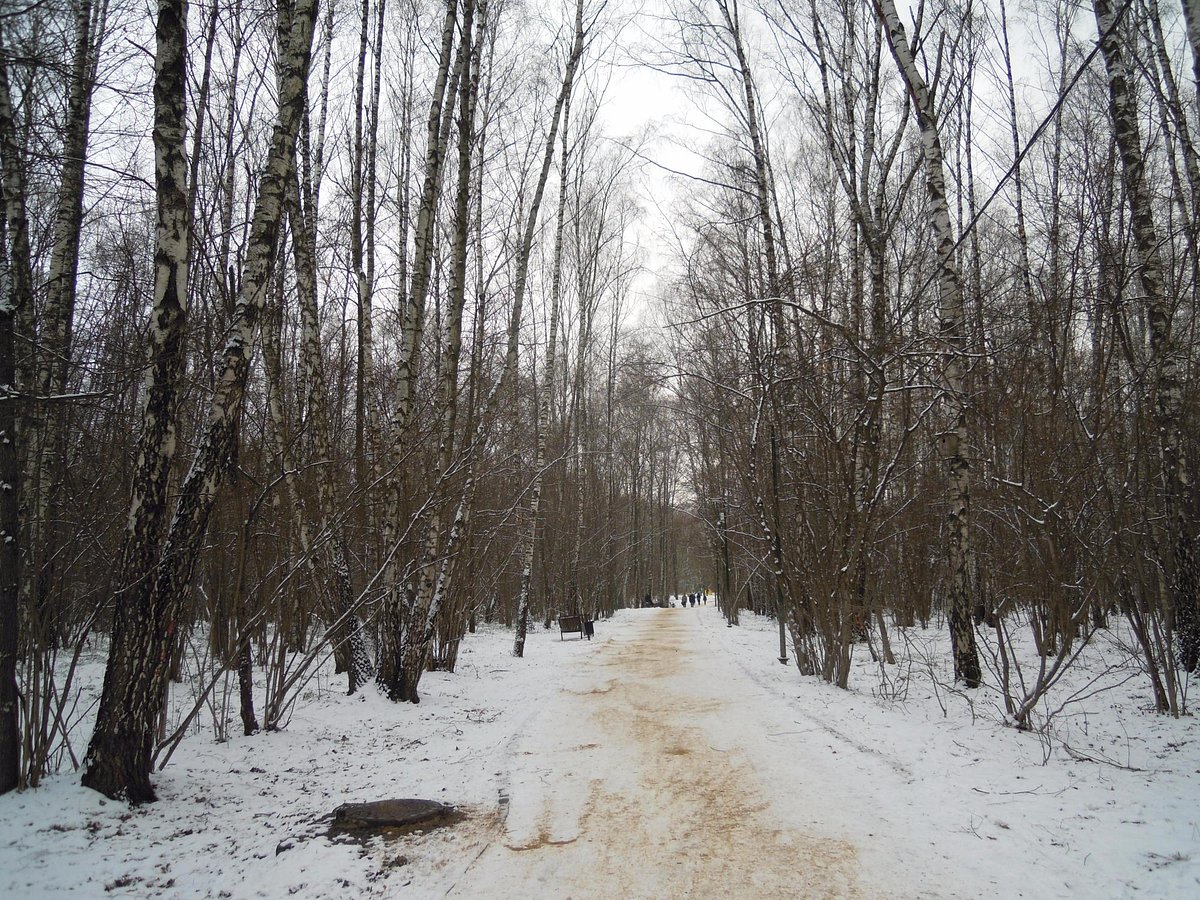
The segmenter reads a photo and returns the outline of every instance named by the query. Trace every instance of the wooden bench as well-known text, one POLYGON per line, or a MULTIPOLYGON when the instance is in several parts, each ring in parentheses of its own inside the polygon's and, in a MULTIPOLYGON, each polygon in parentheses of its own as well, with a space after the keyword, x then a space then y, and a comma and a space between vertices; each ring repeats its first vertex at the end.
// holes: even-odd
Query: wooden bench
POLYGON ((560 640, 564 639, 566 633, 578 633, 582 639, 586 637, 589 641, 593 635, 593 623, 582 616, 578 615, 559 616, 560 634, 560 640))

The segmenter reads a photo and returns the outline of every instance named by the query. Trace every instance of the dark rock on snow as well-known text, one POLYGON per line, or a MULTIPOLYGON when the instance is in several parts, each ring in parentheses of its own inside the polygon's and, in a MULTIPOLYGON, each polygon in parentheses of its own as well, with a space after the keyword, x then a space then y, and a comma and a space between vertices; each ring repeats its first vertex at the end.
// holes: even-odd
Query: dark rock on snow
POLYGON ((456 810, 453 806, 430 800, 414 799, 392 799, 360 803, 349 803, 341 805, 334 811, 332 827, 336 829, 350 830, 388 828, 402 828, 435 823, 442 824, 453 816, 456 810))

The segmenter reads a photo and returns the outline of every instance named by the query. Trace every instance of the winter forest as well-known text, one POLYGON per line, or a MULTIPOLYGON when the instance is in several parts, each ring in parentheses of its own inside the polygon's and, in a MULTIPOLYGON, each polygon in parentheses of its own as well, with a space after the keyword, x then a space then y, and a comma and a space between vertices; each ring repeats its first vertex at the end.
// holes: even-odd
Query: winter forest
MULTIPOLYGON (((652 650, 734 660, 753 687, 713 684, 680 735, 737 691, 777 691, 749 705, 768 717, 817 696, 831 746, 863 747, 966 741, 1010 773, 1025 755, 1069 778, 1141 778, 1126 796, 1181 799, 1179 829, 1195 838, 1199 759, 1188 686, 1200 659, 1197 470, 1200 466, 1200 0, 321 0, 2 0, 0 18, 0 788, 0 817, 48 804, 120 832, 115 815, 161 816, 209 772, 321 744, 320 717, 363 758, 395 755, 380 722, 424 746, 400 783, 419 795, 438 732, 470 703, 481 774, 505 734, 540 760, 568 733, 574 750, 620 742, 583 724, 533 725, 560 688, 618 717, 683 676, 652 650), (597 668, 630 692, 587 700, 583 674, 597 668), (596 623, 594 644, 563 642, 569 615, 596 623), (1118 754, 1081 738, 1126 740, 1118 754)), ((1091 897, 1197 890, 1200 864, 1159 831, 1162 860, 1093 874, 1091 897)), ((713 896, 1006 896, 1004 879, 931 889, 918 875, 889 891, 866 875, 713 896)), ((423 862, 403 876, 341 875, 352 896, 386 896, 412 877, 418 894, 482 896, 423 862)), ((520 807, 521 754, 507 749, 503 833, 526 826, 557 847, 520 807)), ((727 855, 788 856, 734 824, 727 855)), ((942 763, 896 748, 889 765, 917 780, 942 763)), ((155 882, 114 870, 86 889, 148 891, 155 882)), ((474 872, 513 872, 483 837, 474 872)), ((576 896, 654 896, 633 882, 581 891, 576 896)), ((967 780, 946 795, 1031 793, 967 780)), ((573 828, 598 827, 595 800, 578 799, 573 828)), ((182 877, 157 883, 163 897, 205 894, 182 877)), ((0 830, 6 869, 29 845, 0 830)), ((787 767, 763 756, 736 780, 787 767)))

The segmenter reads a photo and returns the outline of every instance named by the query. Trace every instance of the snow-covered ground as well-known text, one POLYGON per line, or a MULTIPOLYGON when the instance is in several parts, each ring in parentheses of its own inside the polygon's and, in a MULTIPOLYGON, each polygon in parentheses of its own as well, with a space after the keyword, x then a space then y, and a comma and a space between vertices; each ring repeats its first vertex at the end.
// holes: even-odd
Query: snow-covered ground
MULTIPOLYGON (((1050 738, 1005 727, 994 695, 983 689, 969 697, 946 689, 946 642, 941 631, 907 630, 913 663, 894 667, 886 692, 864 652, 847 692, 826 686, 778 663, 773 623, 743 613, 741 628, 727 628, 712 605, 694 609, 627 611, 597 625, 596 641, 560 640, 557 632, 533 631, 523 661, 510 658, 511 634, 492 628, 466 638, 455 675, 427 674, 420 706, 393 704, 371 692, 347 699, 331 676, 312 682, 284 731, 214 742, 210 728, 189 736, 157 780, 161 802, 133 810, 79 787, 76 775, 53 776, 38 790, 0 798, 0 897, 289 897, 591 896, 1200 897, 1200 745, 1194 718, 1175 720, 1148 713, 1143 679, 1113 674, 1114 688, 1074 703, 1057 716, 1050 738), (468 814, 463 822, 422 835, 357 842, 327 837, 324 817, 342 802, 417 796, 454 803, 468 814)), ((1101 640, 1089 647, 1073 679, 1079 688, 1112 669, 1120 651, 1101 640)), ((97 660, 82 670, 87 682, 101 673, 97 660)))
POLYGON ((1052 722, 1048 735, 1023 733, 1003 724, 1002 700, 986 687, 972 693, 948 690, 952 669, 945 631, 910 629, 899 640, 911 643, 900 666, 891 668, 888 689, 881 692, 877 668, 865 652, 858 652, 849 692, 798 676, 774 660, 778 647, 774 622, 742 614, 741 627, 712 630, 715 646, 738 662, 767 694, 781 699, 791 714, 795 739, 840 759, 841 777, 853 780, 863 801, 864 830, 875 833, 865 844, 864 865, 872 856, 901 873, 909 867, 890 842, 893 834, 908 833, 935 850, 968 897, 1200 897, 1200 739, 1196 719, 1155 716, 1145 677, 1128 677, 1125 652, 1101 633, 1052 696, 1052 708, 1076 692, 1086 696, 1106 684, 1113 687, 1068 705, 1052 722))

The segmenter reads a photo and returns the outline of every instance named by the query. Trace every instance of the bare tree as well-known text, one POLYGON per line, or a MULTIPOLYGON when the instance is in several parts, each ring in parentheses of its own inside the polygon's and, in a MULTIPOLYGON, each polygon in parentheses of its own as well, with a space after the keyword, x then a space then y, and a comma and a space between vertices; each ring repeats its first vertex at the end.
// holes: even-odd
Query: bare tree
POLYGON ((18 449, 19 393, 17 385, 16 328, 21 308, 33 302, 33 283, 26 208, 24 166, 11 95, 4 27, 0 21, 0 197, 3 201, 3 216, 0 220, 0 795, 19 786, 21 753, 17 677, 17 660, 20 632, 21 529, 19 512, 22 476, 18 449))
MULTIPOLYGON (((73 54, 67 88, 67 109, 63 126, 62 161, 53 228, 52 248, 45 283, 45 296, 35 348, 36 370, 33 388, 43 398, 65 393, 72 355, 72 335, 75 312, 91 108, 97 58, 104 38, 107 1, 93 5, 92 0, 77 0, 73 54)), ((42 399, 28 407, 28 429, 26 518, 28 559, 24 586, 26 606, 42 634, 40 638, 53 642, 62 623, 55 623, 61 612, 49 608, 49 569, 55 556, 56 534, 51 524, 56 487, 64 473, 62 453, 63 405, 42 399)))
MULTIPOLYGON (((119 605, 120 624, 115 627, 98 720, 86 761, 84 784, 110 796, 141 803, 156 798, 150 780, 154 724, 164 700, 168 664, 178 634, 180 606, 190 582, 217 493, 237 444, 237 430, 249 371, 252 342, 269 286, 287 180, 294 165, 295 142, 304 108, 316 8, 315 0, 298 0, 293 7, 279 9, 288 22, 279 31, 288 37, 279 57, 279 110, 259 188, 241 280, 241 288, 206 427, 180 494, 162 554, 152 575, 135 583, 135 593, 119 605)), ((180 7, 171 0, 160 6, 161 52, 174 61, 171 77, 182 85, 184 33, 180 7)), ((181 143, 183 116, 177 120, 181 143)), ((178 240, 186 240, 186 226, 178 240)), ((164 96, 178 96, 173 89, 164 96)))
POLYGON ((943 358, 944 399, 950 424, 938 437, 938 451, 945 464, 948 494, 947 545, 950 585, 949 618, 956 677, 972 688, 980 685, 981 673, 972 621, 970 557, 970 465, 967 458, 968 440, 968 398, 965 382, 966 335, 962 285, 955 258, 956 247, 947 200, 941 134, 932 95, 914 57, 893 0, 876 0, 876 10, 913 106, 922 137, 929 223, 937 254, 939 297, 939 337, 945 347, 943 358))
POLYGON ((1182 433, 1182 373, 1181 354, 1173 333, 1173 311, 1164 291, 1160 246, 1145 172, 1141 132, 1122 45, 1120 18, 1107 0, 1094 0, 1093 5, 1107 75, 1113 132, 1120 154, 1126 201, 1129 206, 1133 236, 1140 265, 1137 272, 1149 327, 1151 378, 1149 388, 1158 440, 1164 520, 1164 558, 1170 562, 1167 578, 1177 633, 1179 660, 1187 671, 1194 671, 1200 660, 1200 613, 1191 509, 1193 491, 1182 433))

